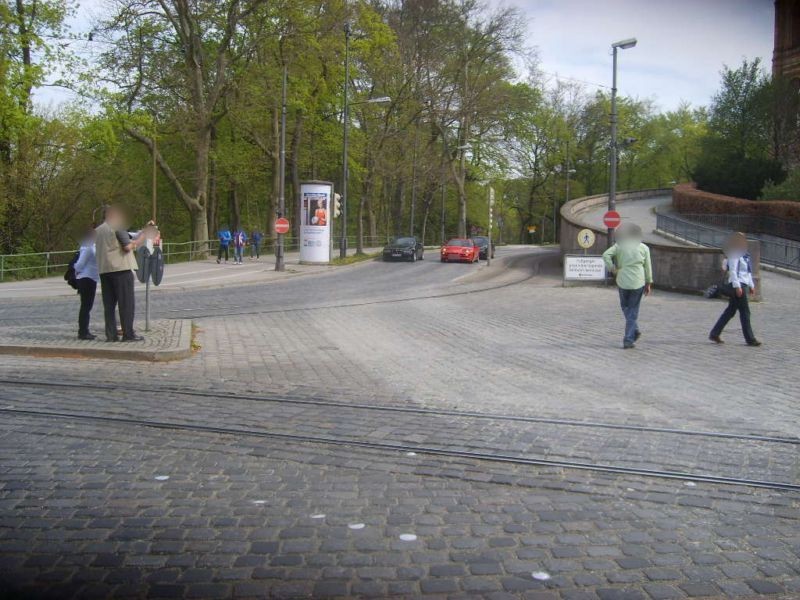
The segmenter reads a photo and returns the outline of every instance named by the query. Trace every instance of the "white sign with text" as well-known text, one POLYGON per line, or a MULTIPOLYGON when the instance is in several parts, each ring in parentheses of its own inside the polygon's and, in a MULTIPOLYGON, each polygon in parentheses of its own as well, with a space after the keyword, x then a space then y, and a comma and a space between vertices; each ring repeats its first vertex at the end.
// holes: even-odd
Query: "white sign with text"
POLYGON ((606 278, 606 271, 604 262, 602 256, 574 255, 566 255, 564 258, 564 281, 604 281, 606 278))

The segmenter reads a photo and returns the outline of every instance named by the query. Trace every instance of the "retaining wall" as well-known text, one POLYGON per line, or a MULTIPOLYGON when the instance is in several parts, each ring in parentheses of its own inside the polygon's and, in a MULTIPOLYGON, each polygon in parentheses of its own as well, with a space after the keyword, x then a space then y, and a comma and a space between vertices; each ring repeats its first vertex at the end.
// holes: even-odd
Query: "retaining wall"
MULTIPOLYGON (((648 242, 650 248, 653 266, 654 284, 657 288, 690 293, 700 293, 713 283, 720 281, 722 276, 721 268, 723 257, 721 250, 696 246, 677 246, 648 242)), ((577 233, 586 227, 595 233, 597 240, 594 248, 590 249, 590 254, 601 254, 607 247, 607 230, 585 225, 581 215, 588 210, 607 203, 607 194, 574 199, 568 202, 561 208, 561 254, 583 254, 583 249, 577 244, 577 233)), ((636 200, 671 194, 672 189, 652 189, 630 192, 617 193, 617 203, 632 202, 636 200)), ((758 242, 752 242, 750 249, 753 259, 756 283, 760 295, 760 247, 758 242)))

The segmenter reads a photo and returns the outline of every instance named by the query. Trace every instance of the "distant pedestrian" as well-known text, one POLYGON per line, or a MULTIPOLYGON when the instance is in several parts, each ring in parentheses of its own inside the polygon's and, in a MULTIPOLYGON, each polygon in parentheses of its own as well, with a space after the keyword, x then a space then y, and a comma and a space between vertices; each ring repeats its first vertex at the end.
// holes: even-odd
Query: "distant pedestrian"
POLYGON ((218 233, 219 247, 218 249, 217 264, 220 264, 223 252, 225 255, 225 262, 227 263, 229 259, 229 249, 232 239, 232 235, 230 230, 227 226, 223 226, 218 233))
POLYGON ((244 249, 247 243, 248 238, 244 230, 240 229, 233 234, 234 254, 234 263, 241 265, 243 260, 244 249))
POLYGON ((256 229, 251 234, 251 260, 255 258, 256 260, 260 258, 260 247, 263 239, 263 235, 260 230, 256 229))
POLYGON ((94 228, 90 228, 81 243, 78 258, 74 266, 77 290, 80 298, 80 305, 78 321, 78 337, 82 340, 93 340, 97 337, 89 331, 90 317, 96 295, 97 284, 100 280, 97 261, 95 241, 96 235, 94 228))
POLYGON ((125 214, 118 206, 107 206, 104 211, 104 222, 96 230, 96 254, 104 307, 106 340, 110 342, 118 341, 116 313, 118 306, 123 335, 122 342, 139 341, 143 339, 134 332, 135 303, 134 292, 134 271, 138 269, 134 254, 136 249, 145 243, 147 228, 133 238, 128 231, 125 214))
POLYGON ((603 258, 607 269, 615 274, 620 300, 621 307, 626 323, 623 341, 623 348, 630 349, 635 348, 635 343, 641 336, 641 332, 638 326, 638 316, 642 297, 650 294, 653 280, 650 250, 641 240, 642 236, 642 231, 640 227, 634 224, 629 224, 618 231, 616 243, 603 253, 603 258))
POLYGON ((709 339, 718 344, 722 344, 721 334, 728 323, 738 311, 743 335, 747 344, 754 347, 761 346, 761 342, 754 335, 751 324, 748 295, 754 295, 756 291, 752 270, 752 260, 748 250, 747 239, 744 233, 734 233, 727 242, 725 249, 726 258, 723 263, 723 269, 725 273, 725 281, 723 286, 728 288, 727 292, 729 299, 728 305, 710 332, 709 339))

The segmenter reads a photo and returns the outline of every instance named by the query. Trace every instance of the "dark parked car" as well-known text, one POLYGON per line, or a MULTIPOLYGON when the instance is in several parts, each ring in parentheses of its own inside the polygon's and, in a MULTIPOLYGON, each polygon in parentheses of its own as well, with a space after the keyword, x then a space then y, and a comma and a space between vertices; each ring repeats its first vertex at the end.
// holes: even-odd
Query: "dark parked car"
POLYGON ((421 242, 415 237, 400 237, 395 239, 384 247, 382 256, 384 261, 401 260, 409 261, 413 262, 424 259, 424 248, 421 242))
MULTIPOLYGON (((489 247, 490 242, 488 237, 482 236, 473 236, 472 239, 476 245, 480 248, 480 259, 487 260, 489 247)), ((492 241, 491 246, 491 258, 495 258, 495 245, 492 241)))

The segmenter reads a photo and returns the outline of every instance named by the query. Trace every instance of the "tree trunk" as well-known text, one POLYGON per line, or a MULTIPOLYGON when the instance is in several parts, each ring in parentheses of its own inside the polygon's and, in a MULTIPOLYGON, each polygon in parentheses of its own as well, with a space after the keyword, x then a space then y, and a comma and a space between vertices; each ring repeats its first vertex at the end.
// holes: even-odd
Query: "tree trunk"
POLYGON ((201 206, 197 209, 190 211, 192 226, 192 241, 205 243, 195 244, 197 254, 201 257, 207 256, 208 252, 208 246, 204 241, 208 239, 208 223, 206 210, 201 206))
MULTIPOLYGON (((291 143, 290 161, 292 193, 286 200, 288 205, 287 214, 292 215, 294 210, 296 215, 294 226, 295 238, 299 241, 300 230, 301 214, 299 201, 300 185, 300 173, 299 168, 300 152, 303 129, 304 119, 302 112, 298 111, 295 120, 295 126, 291 143)), ((330 213, 332 216, 332 209, 330 213)))
POLYGON ((217 232, 219 227, 218 194, 218 184, 217 177, 218 175, 216 158, 214 152, 216 148, 217 137, 216 127, 212 127, 211 134, 211 141, 212 151, 210 156, 209 173, 209 187, 207 209, 206 208, 209 232, 217 232))
POLYGON ((241 208, 239 198, 237 182, 233 179, 231 179, 230 186, 228 193, 229 212, 231 221, 230 225, 234 231, 238 230, 242 227, 241 216, 241 208))

